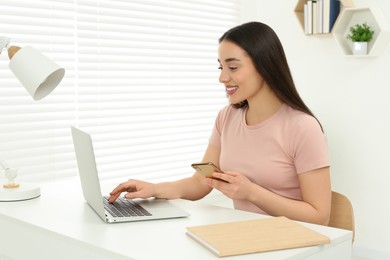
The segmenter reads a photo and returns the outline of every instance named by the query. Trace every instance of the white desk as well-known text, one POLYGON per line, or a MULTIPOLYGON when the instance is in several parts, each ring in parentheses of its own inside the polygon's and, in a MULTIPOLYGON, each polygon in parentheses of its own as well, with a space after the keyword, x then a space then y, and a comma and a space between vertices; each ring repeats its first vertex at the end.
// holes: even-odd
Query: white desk
MULTIPOLYGON (((191 226, 259 218, 264 216, 256 214, 182 200, 172 201, 192 215, 187 218, 127 223, 105 224, 84 201, 78 179, 68 181, 46 184, 41 187, 42 196, 31 201, 0 203, 0 260, 50 259, 63 260, 78 259, 86 260, 158 259, 216 259, 218 258, 185 234, 185 227, 191 226)), ((331 238, 331 243, 323 246, 317 246, 230 257, 225 259, 317 259, 351 259, 352 235, 349 231, 308 224, 311 228, 331 238)))

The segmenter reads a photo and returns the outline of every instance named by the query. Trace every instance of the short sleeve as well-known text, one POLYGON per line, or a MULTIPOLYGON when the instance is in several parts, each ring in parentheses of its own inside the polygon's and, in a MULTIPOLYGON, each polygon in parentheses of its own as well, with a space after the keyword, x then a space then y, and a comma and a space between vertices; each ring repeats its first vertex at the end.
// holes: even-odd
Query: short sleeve
POLYGON ((214 126, 209 139, 209 143, 218 148, 221 148, 221 138, 222 128, 225 121, 228 113, 231 108, 231 106, 227 106, 220 110, 215 120, 214 126))
POLYGON ((306 172, 320 168, 329 166, 330 165, 326 138, 319 124, 315 118, 311 116, 306 115, 300 117, 295 128, 293 137, 294 155, 294 163, 298 174, 306 172))

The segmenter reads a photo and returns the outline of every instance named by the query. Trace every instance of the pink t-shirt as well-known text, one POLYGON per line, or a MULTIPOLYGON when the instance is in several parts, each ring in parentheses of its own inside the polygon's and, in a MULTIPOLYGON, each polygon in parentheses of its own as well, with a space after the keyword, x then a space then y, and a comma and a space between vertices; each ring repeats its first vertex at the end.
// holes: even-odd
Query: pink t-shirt
MULTIPOLYGON (((298 174, 324 167, 329 166, 329 162, 326 138, 315 118, 307 114, 296 110, 284 103, 279 110, 269 118, 256 125, 247 125, 245 119, 246 109, 237 109, 229 105, 222 109, 219 113, 209 141, 214 146, 221 149, 220 162, 221 171, 234 171, 243 174, 253 182, 277 194, 294 199, 301 200, 300 186, 298 180, 298 174)), ((240 200, 234 200, 235 209, 268 214, 249 201, 240 200)))

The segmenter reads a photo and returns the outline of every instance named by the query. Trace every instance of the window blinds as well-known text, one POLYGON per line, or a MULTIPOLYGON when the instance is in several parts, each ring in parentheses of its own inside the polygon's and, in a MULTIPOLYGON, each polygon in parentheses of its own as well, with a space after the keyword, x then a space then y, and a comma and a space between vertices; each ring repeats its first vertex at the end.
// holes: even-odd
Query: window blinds
POLYGON ((182 1, 123 0, 31 1, 12 0, 0 2, 0 31, 2 35, 12 38, 15 45, 32 45, 66 68, 65 78, 53 93, 39 102, 34 102, 8 69, 8 58, 4 52, 0 57, 0 156, 13 167, 18 168, 20 177, 30 180, 51 179, 78 174, 69 126, 74 125, 92 134, 98 168, 102 179, 115 178, 140 178, 145 180, 174 179, 193 174, 190 163, 201 160, 206 147, 217 112, 226 104, 224 89, 218 81, 217 41, 223 32, 237 24, 239 11, 237 1, 204 1, 200 0, 182 1))

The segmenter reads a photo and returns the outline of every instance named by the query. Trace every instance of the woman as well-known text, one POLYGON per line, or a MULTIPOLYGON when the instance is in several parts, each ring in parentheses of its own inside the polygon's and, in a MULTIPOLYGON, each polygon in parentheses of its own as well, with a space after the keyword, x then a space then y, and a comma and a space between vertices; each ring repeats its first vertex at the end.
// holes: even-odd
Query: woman
POLYGON ((233 200, 236 209, 244 210, 277 216, 284 216, 296 220, 327 225, 329 220, 331 199, 330 175, 326 141, 320 124, 299 96, 294 84, 282 45, 274 31, 266 25, 258 22, 250 22, 233 28, 226 32, 219 40, 218 59, 221 71, 219 81, 224 84, 229 102, 219 113, 202 161, 215 163, 224 173, 213 172, 213 178, 206 178, 197 172, 191 177, 176 181, 155 184, 136 180, 130 180, 117 186, 110 194, 112 203, 122 192, 126 192, 125 197, 130 199, 155 197, 157 198, 198 200, 207 195, 214 187, 233 200))

